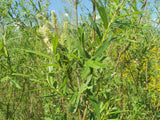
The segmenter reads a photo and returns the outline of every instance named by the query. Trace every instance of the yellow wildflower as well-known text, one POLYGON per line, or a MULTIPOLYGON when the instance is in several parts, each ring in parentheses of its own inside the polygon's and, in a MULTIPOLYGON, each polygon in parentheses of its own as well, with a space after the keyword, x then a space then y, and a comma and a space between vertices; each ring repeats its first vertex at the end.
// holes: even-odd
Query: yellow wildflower
POLYGON ((151 102, 154 102, 154 99, 151 99, 151 102))
POLYGON ((158 92, 160 92, 160 89, 157 89, 158 92))

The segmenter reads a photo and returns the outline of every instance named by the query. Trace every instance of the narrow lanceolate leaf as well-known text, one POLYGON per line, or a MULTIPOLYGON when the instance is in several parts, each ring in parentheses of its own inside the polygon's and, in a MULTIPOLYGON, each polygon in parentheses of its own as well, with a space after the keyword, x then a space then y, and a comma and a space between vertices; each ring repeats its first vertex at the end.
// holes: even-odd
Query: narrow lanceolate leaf
POLYGON ((84 56, 83 45, 82 47, 83 43, 82 45, 81 34, 81 29, 79 27, 78 31, 79 33, 78 40, 75 42, 77 42, 77 46, 79 54, 81 57, 84 56))
POLYGON ((11 79, 9 76, 6 76, 0 79, 1 82, 5 82, 11 79))
POLYGON ((79 37, 80 43, 83 49, 84 49, 85 46, 84 41, 85 43, 84 38, 84 29, 80 28, 78 29, 79 35, 79 37))
POLYGON ((57 67, 57 68, 61 66, 58 64, 45 64, 40 66, 49 67, 50 66, 57 67))
POLYGON ((30 75, 23 74, 19 73, 14 73, 11 75, 15 76, 28 77, 30 77, 30 75))
POLYGON ((89 67, 97 69, 101 67, 97 64, 99 63, 92 60, 88 60, 87 62, 86 60, 86 65, 89 67))
POLYGON ((125 14, 117 17, 114 19, 116 20, 120 18, 133 15, 145 13, 147 11, 139 11, 137 12, 137 11, 129 14, 125 14))
POLYGON ((129 5, 135 10, 133 11, 138 11, 137 6, 137 2, 138 1, 134 0, 132 4, 132 2, 129 2, 129 5))
POLYGON ((75 104, 76 100, 76 97, 78 94, 76 91, 71 98, 69 102, 70 106, 71 104, 75 104))
POLYGON ((108 20, 109 22, 108 18, 108 14, 107 14, 105 6, 103 4, 99 5, 98 1, 96 4, 96 5, 98 12, 103 22, 104 27, 107 29, 108 25, 108 20))
POLYGON ((106 68, 108 66, 106 64, 98 62, 99 61, 95 61, 90 59, 91 60, 86 61, 86 65, 89 67, 97 69, 100 68, 106 68))
POLYGON ((27 11, 22 2, 21 0, 19 4, 24 11, 27 11))
POLYGON ((109 104, 108 101, 107 101, 100 110, 100 112, 101 114, 103 110, 107 108, 108 108, 109 104))
POLYGON ((75 105, 75 108, 73 112, 74 114, 77 110, 79 105, 80 97, 80 93, 79 95, 78 93, 77 98, 75 105))
POLYGON ((56 54, 58 43, 58 38, 57 34, 55 34, 54 39, 52 41, 53 48, 54 56, 56 54))
POLYGON ((101 55, 108 47, 108 46, 112 40, 115 40, 117 38, 112 38, 111 40, 111 36, 110 38, 107 39, 109 40, 105 40, 97 49, 94 54, 93 59, 95 59, 101 55))
POLYGON ((3 46, 2 42, 1 44, 0 42, 0 50, 2 50, 3 46))
POLYGON ((79 92, 82 93, 87 89, 91 89, 93 87, 89 86, 88 85, 91 80, 92 76, 93 75, 89 75, 87 78, 85 83, 83 83, 81 87, 79 92))
POLYGON ((109 44, 109 43, 106 39, 98 48, 94 54, 94 57, 95 59, 101 55, 107 48, 109 44))
POLYGON ((88 96, 89 97, 89 101, 90 101, 94 109, 95 114, 96 112, 97 120, 99 120, 101 119, 100 113, 100 109, 97 101, 94 95, 90 92, 88 96))
POLYGON ((38 6, 41 12, 42 8, 40 1, 38 1, 38 6))
POLYGON ((71 112, 75 113, 76 112, 79 105, 80 95, 81 94, 79 94, 76 92, 75 92, 69 102, 70 107, 71 106, 73 105, 76 106, 72 109, 71 109, 70 113, 71 112))
POLYGON ((38 51, 29 50, 21 49, 22 50, 26 51, 26 52, 35 54, 46 58, 50 58, 48 59, 53 58, 45 54, 38 51))
POLYGON ((102 36, 98 27, 96 23, 94 22, 92 17, 90 13, 89 15, 89 19, 93 27, 93 28, 96 32, 97 33, 100 40, 102 39, 102 36))
POLYGON ((10 81, 12 85, 19 89, 21 89, 20 85, 16 82, 16 81, 12 80, 10 81))
POLYGON ((79 56, 77 57, 81 57, 84 56, 83 50, 79 41, 77 43, 78 53, 79 51, 79 56))
POLYGON ((84 44, 85 46, 84 41, 84 29, 80 28, 78 30, 79 35, 78 33, 79 37, 78 35, 78 40, 77 47, 80 54, 80 56, 86 57, 85 56, 85 48, 84 44))
POLYGON ((80 58, 74 54, 71 54, 71 56, 78 60, 80 60, 80 58))

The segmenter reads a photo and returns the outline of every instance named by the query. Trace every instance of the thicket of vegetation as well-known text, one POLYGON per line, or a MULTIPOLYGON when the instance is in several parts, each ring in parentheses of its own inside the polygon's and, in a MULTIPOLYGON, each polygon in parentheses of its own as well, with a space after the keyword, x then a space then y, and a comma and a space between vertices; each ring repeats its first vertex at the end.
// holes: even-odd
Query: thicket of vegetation
MULTIPOLYGON (((93 12, 89 12, 87 16, 82 14, 80 19, 78 15, 78 9, 83 6, 80 0, 72 0, 64 1, 72 7, 67 9, 70 17, 57 16, 54 10, 48 12, 49 1, 35 0, 2 0, 0 3, 0 74, 0 119, 13 120, 103 120, 155 120, 160 119, 160 32, 159 28, 160 2, 157 0, 153 1, 147 0, 89 0, 93 7, 93 12)), ((83 10, 88 6, 86 5, 83 10)))

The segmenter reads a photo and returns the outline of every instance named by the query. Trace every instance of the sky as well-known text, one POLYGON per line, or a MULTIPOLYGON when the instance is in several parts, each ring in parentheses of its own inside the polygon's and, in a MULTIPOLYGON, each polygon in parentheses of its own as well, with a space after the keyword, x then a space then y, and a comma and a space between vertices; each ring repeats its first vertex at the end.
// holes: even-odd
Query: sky
MULTIPOLYGON (((68 0, 50 0, 51 4, 49 8, 49 9, 53 9, 57 12, 62 11, 64 12, 64 6, 68 7, 69 9, 70 7, 70 6, 68 2, 66 1, 68 0), (65 1, 67 2, 62 2, 65 1)), ((90 8, 91 10, 92 6, 91 0, 81 0, 81 5, 85 5, 89 10, 90 8)), ((78 11, 80 14, 82 12, 79 8, 78 11)))
MULTIPOLYGON (((73 13, 73 11, 70 6, 68 2, 66 1, 68 0, 50 0, 50 4, 51 3, 49 7, 50 12, 51 10, 55 10, 55 11, 58 16, 63 16, 61 15, 66 16, 67 16, 66 11, 65 13, 64 6, 65 6, 70 9, 73 13), (64 2, 65 1, 67 2, 64 2)), ((79 0, 82 2, 78 5, 82 5, 81 6, 78 6, 78 15, 80 18, 80 15, 88 16, 88 12, 90 12, 91 14, 92 10, 92 5, 91 0, 79 0), (81 8, 83 6, 84 9, 82 11, 81 8)), ((158 16, 156 14, 152 14, 152 18, 154 19, 158 16)), ((157 2, 160 6, 160 0, 157 0, 157 2)), ((149 0, 149 2, 153 2, 153 0, 149 0)), ((152 4, 149 6, 151 7, 154 5, 152 4)))
MULTIPOLYGON (((68 8, 73 12, 73 8, 72 10, 68 2, 67 1, 68 0, 65 0, 66 2, 63 2, 64 0, 50 0, 51 3, 49 7, 49 10, 55 10, 55 11, 58 16, 61 15, 67 15, 65 11, 64 6, 68 8)), ((80 3, 81 6, 78 6, 78 16, 83 15, 81 14, 86 15, 88 14, 88 9, 89 11, 90 12, 92 12, 92 4, 90 0, 81 0, 81 5, 80 3), (87 9, 81 10, 81 9, 82 5, 84 8, 84 5, 87 9)))

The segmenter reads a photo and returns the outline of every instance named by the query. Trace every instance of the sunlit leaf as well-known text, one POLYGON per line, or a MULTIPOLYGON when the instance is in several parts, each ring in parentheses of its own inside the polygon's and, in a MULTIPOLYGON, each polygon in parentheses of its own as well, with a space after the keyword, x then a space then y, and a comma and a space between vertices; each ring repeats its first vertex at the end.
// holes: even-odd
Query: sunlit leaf
POLYGON ((135 12, 123 15, 117 17, 114 19, 117 19, 128 16, 132 16, 133 15, 145 13, 147 11, 137 11, 139 12, 135 12))
POLYGON ((19 76, 26 77, 30 77, 30 75, 23 74, 17 73, 12 73, 13 76, 19 76))
POLYGON ((26 51, 26 52, 35 54, 46 58, 52 58, 52 57, 38 51, 29 50, 21 49, 22 50, 26 51))
POLYGON ((61 67, 57 64, 45 64, 40 66, 48 67, 50 66, 57 67, 61 67))
POLYGON ((52 41, 53 49, 54 55, 56 55, 57 48, 58 44, 58 37, 56 33, 52 41))
POLYGON ((94 29, 98 35, 98 36, 101 41, 102 37, 102 36, 99 29, 97 25, 93 20, 91 14, 89 14, 89 19, 94 29))
POLYGON ((5 82, 11 79, 9 76, 6 76, 0 79, 1 82, 5 82))
POLYGON ((101 67, 97 64, 99 63, 92 60, 88 60, 87 62, 86 60, 86 65, 89 67, 97 69, 101 67))
POLYGON ((89 82, 91 81, 92 75, 89 75, 86 80, 87 81, 83 83, 81 87, 79 92, 81 93, 85 91, 87 89, 91 89, 92 87, 93 86, 88 86, 89 82))
POLYGON ((12 80, 10 81, 12 85, 19 89, 21 89, 20 85, 14 80, 12 80))
POLYGON ((75 108, 73 112, 74 114, 77 110, 79 105, 80 98, 80 95, 79 93, 76 99, 75 108))
POLYGON ((0 42, 0 50, 2 50, 3 46, 2 42, 1 44, 0 42))
POLYGON ((97 119, 100 120, 101 119, 100 110, 98 103, 95 97, 92 93, 88 93, 90 94, 88 96, 91 103, 94 109, 94 111, 96 114, 97 119))
POLYGON ((105 28, 107 29, 108 25, 108 20, 109 22, 108 18, 108 15, 105 7, 102 3, 100 6, 98 2, 97 1, 96 5, 98 12, 103 22, 105 28))
POLYGON ((94 54, 93 58, 95 59, 101 55, 108 47, 111 41, 117 39, 115 38, 110 38, 112 37, 108 38, 108 40, 105 40, 97 49, 94 54))

